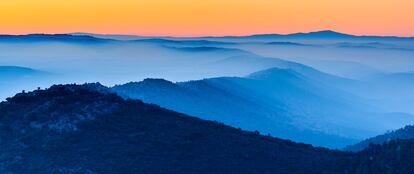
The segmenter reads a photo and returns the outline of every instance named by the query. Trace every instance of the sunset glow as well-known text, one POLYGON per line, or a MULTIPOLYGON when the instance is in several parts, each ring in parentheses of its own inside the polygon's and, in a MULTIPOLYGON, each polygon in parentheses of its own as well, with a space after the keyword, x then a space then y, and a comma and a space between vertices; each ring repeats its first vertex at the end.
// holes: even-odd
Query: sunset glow
POLYGON ((414 0, 315 0, 311 1, 305 0, 210 0, 206 1, 196 0, 115 0, 59 0, 13 0, 0 2, 0 33, 7 34, 42 33, 57 33, 80 32, 107 33, 149 35, 196 36, 205 35, 244 35, 260 33, 286 33, 321 30, 329 29, 352 34, 365 35, 387 35, 414 36, 414 0))

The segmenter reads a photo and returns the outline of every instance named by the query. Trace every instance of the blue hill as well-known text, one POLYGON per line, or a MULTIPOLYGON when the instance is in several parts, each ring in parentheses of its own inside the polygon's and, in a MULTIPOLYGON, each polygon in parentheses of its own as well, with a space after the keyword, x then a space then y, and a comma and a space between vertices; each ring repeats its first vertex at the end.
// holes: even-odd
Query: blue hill
POLYGON ((396 115, 379 114, 363 100, 334 87, 339 83, 348 83, 348 80, 325 74, 309 68, 292 66, 288 69, 274 68, 254 73, 245 77, 229 77, 215 78, 193 81, 174 83, 161 79, 147 79, 141 82, 135 82, 113 87, 113 91, 126 98, 140 99, 146 102, 158 104, 164 107, 210 120, 217 120, 233 126, 248 130, 258 130, 264 133, 269 133, 276 136, 320 146, 339 148, 354 143, 359 139, 381 133, 389 128, 383 123, 390 123, 398 117, 403 121, 391 124, 394 128, 409 122, 414 122, 414 118, 396 115))

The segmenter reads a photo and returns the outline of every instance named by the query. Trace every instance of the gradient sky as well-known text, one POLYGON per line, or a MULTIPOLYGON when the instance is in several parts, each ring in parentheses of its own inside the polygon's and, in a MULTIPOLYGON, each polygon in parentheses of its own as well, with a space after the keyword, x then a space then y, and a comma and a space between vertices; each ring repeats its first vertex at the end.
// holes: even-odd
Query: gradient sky
POLYGON ((1 0, 0 5, 0 33, 7 34, 42 33, 57 33, 80 32, 107 33, 150 35, 196 36, 205 35, 245 35, 257 33, 286 33, 321 30, 329 29, 352 34, 365 35, 387 35, 414 36, 414 0, 408 0, 1 0))

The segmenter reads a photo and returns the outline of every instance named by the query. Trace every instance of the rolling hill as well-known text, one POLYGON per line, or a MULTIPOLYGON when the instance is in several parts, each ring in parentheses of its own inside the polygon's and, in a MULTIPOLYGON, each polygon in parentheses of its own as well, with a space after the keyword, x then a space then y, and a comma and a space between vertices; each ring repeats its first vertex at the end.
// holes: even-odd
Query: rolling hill
POLYGON ((115 94, 108 92, 106 87, 96 84, 85 85, 55 85, 45 90, 38 90, 27 93, 20 93, 4 102, 0 102, 0 173, 113 173, 144 173, 242 173, 319 174, 407 174, 413 173, 414 140, 397 140, 378 145, 371 145, 359 153, 344 152, 322 148, 316 148, 308 145, 262 135, 257 132, 248 132, 227 126, 219 122, 207 121, 161 108, 156 105, 146 104, 138 100, 125 100, 115 94))
POLYGON ((145 102, 157 104, 163 107, 209 120, 215 120, 250 131, 258 130, 264 134, 269 133, 278 137, 325 147, 340 148, 371 136, 379 134, 387 130, 400 127, 407 123, 414 121, 412 117, 406 115, 392 114, 384 114, 368 104, 362 99, 339 89, 334 86, 348 79, 336 78, 311 69, 298 67, 290 69, 282 69, 274 68, 257 72, 245 77, 226 77, 174 83, 160 79, 147 79, 141 82, 134 82, 123 85, 114 86, 112 90, 125 98, 139 99, 145 102))
POLYGON ((23 90, 32 90, 38 87, 42 87, 46 85, 46 82, 54 78, 54 75, 50 73, 25 67, 13 66, 0 66, 0 88, 2 89, 0 92, 0 101, 14 94, 23 90))
POLYGON ((414 139, 414 126, 410 125, 409 126, 405 126, 405 127, 400 129, 388 132, 384 134, 369 138, 354 145, 347 146, 345 149, 345 150, 352 151, 360 151, 364 149, 370 145, 371 144, 382 144, 388 142, 392 140, 403 139, 414 139))
POLYGON ((321 148, 315 148, 309 145, 295 143, 290 141, 260 135, 254 132, 245 132, 216 122, 206 121, 134 100, 125 100, 113 94, 100 93, 88 85, 83 86, 71 85, 55 85, 46 90, 39 90, 28 93, 21 93, 0 104, 0 133, 1 137, 0 150, 0 173, 111 173, 115 171, 119 173, 284 173, 341 173, 339 166, 347 164, 350 154, 321 148))

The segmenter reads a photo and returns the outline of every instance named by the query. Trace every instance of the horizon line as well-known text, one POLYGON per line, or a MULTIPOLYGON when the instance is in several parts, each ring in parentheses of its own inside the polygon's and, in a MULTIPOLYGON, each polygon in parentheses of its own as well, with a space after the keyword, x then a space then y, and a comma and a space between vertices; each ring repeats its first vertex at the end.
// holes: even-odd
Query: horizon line
POLYGON ((246 37, 250 36, 267 35, 281 35, 306 34, 325 32, 328 32, 346 35, 352 36, 363 37, 388 37, 409 38, 414 38, 414 35, 410 36, 392 35, 380 35, 358 34, 352 34, 344 32, 340 32, 333 30, 328 30, 330 29, 326 30, 318 30, 303 32, 281 33, 257 33, 234 35, 179 35, 167 35, 147 34, 125 33, 109 33, 81 32, 77 31, 73 32, 55 33, 46 33, 48 32, 41 33, 37 32, 31 33, 21 33, 17 34, 7 33, 0 33, 0 35, 20 36, 27 35, 33 35, 37 34, 52 35, 66 34, 71 35, 82 34, 87 35, 89 34, 94 35, 92 34, 99 35, 110 35, 125 36, 146 37, 159 37, 192 38, 214 37, 246 37))

